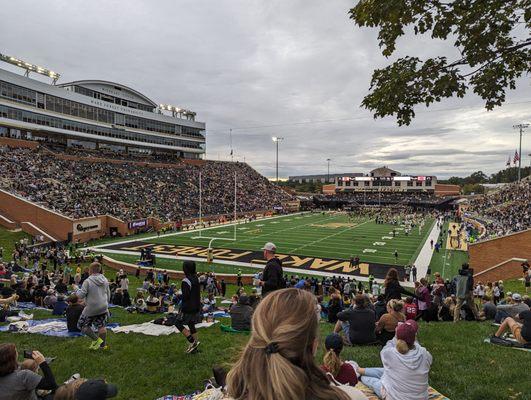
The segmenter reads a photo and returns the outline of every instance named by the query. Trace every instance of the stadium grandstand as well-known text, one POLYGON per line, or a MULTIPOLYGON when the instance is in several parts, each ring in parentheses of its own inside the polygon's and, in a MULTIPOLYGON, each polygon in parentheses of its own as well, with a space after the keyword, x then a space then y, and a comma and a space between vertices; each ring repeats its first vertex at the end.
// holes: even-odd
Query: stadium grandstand
MULTIPOLYGON (((159 105, 145 95, 122 84, 100 80, 81 80, 67 83, 51 85, 29 77, 29 72, 34 71, 42 74, 45 69, 9 56, 0 54, 0 60, 25 68, 28 73, 24 76, 0 68, 0 137, 35 140, 41 142, 45 142, 57 147, 73 147, 77 148, 149 155, 163 155, 167 157, 195 159, 201 158, 205 152, 205 123, 196 121, 196 112, 165 104, 159 105)), ((48 75, 56 81, 60 76, 49 70, 48 75)))

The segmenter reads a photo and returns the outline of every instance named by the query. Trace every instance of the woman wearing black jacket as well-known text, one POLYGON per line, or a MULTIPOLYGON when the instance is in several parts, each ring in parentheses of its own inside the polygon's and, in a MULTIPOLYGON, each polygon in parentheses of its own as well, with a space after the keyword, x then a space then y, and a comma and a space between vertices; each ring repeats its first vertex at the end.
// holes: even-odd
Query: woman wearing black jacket
POLYGON ((402 295, 403 294, 409 296, 417 297, 410 292, 409 292, 402 287, 399 282, 398 277, 398 271, 394 268, 390 268, 386 276, 385 280, 383 284, 385 292, 385 300, 386 304, 392 299, 400 300, 402 295))
POLYGON ((57 387, 54 376, 43 355, 37 351, 32 351, 32 358, 37 363, 43 374, 42 376, 32 371, 19 369, 17 360, 18 354, 15 344, 11 343, 0 344, 0 400, 9 400, 13 399, 22 400, 33 400, 37 399, 36 390, 49 390, 54 391, 57 387))
POLYGON ((196 266, 194 261, 184 261, 183 266, 183 271, 185 275, 181 285, 182 297, 180 313, 175 323, 175 325, 180 332, 185 336, 189 343, 186 353, 193 353, 198 347, 200 343, 197 338, 197 332, 195 325, 201 310, 200 290, 200 286, 196 272, 196 266), (187 325, 188 329, 183 326, 187 325))

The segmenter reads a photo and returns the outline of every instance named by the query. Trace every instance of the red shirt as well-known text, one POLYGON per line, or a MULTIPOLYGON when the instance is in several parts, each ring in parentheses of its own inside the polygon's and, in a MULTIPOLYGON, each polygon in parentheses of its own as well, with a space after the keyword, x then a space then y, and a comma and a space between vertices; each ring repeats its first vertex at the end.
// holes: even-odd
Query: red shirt
MULTIPOLYGON (((355 371, 352 365, 346 362, 341 365, 339 373, 334 377, 339 383, 343 384, 347 384, 351 386, 355 386, 358 382, 358 379, 355 371)), ((325 372, 329 372, 325 366, 320 366, 325 372)))
POLYGON ((418 312, 417 311, 418 309, 416 304, 414 303, 410 303, 412 304, 405 304, 405 310, 406 320, 413 319, 415 319, 417 315, 418 312))

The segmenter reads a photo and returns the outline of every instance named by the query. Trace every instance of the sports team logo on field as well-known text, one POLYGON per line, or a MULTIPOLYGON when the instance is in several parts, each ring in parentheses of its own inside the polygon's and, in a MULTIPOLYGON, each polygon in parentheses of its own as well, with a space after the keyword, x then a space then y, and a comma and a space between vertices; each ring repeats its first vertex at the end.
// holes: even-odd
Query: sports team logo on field
MULTIPOLYGON (((329 258, 322 258, 290 254, 277 254, 277 256, 282 262, 283 267, 306 272, 319 271, 335 274, 339 274, 355 276, 366 276, 373 275, 375 278, 384 279, 389 268, 396 268, 401 278, 405 277, 404 267, 395 265, 361 262, 357 265, 353 265, 350 260, 329 258)), ((193 257, 201 261, 207 258, 208 252, 208 248, 203 246, 198 246, 163 244, 156 244, 139 241, 129 243, 115 244, 101 247, 102 250, 114 250, 139 252, 143 249, 151 248, 153 254, 166 255, 172 255, 186 257, 193 257)), ((252 264, 257 265, 265 265, 262 252, 249 250, 220 248, 214 248, 212 252, 214 260, 232 261, 252 264)))

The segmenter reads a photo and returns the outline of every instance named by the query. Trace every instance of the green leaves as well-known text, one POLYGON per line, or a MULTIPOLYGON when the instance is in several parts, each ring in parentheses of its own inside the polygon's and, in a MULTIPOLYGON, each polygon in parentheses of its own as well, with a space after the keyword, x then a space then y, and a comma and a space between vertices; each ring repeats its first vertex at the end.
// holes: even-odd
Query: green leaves
POLYGON ((431 38, 446 40, 452 38, 461 55, 460 59, 448 62, 444 55, 422 61, 416 57, 401 58, 385 68, 375 70, 371 79, 370 92, 363 101, 361 105, 374 112, 374 117, 396 116, 399 125, 409 125, 415 115, 413 107, 419 104, 429 105, 454 96, 463 97, 470 88, 485 100, 485 107, 489 110, 504 103, 506 90, 515 88, 517 78, 531 71, 531 37, 529 31, 531 27, 531 0, 459 0, 451 1, 429 0, 361 0, 350 12, 350 17, 359 27, 375 27, 379 29, 379 45, 384 56, 390 57, 396 49, 396 40, 404 34, 405 28, 411 26, 415 35, 431 33, 431 38))

